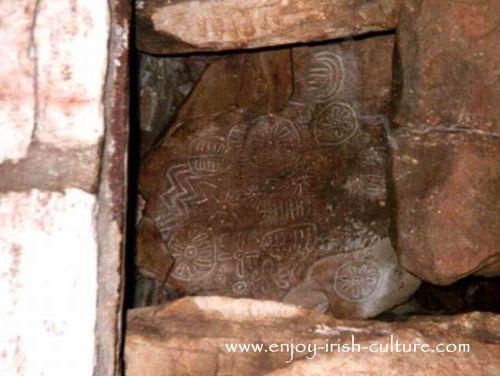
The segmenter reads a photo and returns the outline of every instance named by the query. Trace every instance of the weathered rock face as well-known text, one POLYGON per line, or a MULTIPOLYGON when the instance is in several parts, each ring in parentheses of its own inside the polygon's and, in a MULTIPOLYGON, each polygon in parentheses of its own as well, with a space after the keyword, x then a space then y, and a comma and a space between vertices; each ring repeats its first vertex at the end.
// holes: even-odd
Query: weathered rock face
POLYGON ((128 103, 128 22, 125 1, 113 0, 107 2, 80 0, 61 2, 21 0, 13 2, 0 1, 0 48, 2 56, 0 67, 0 323, 0 375, 119 375, 118 351, 120 347, 123 229, 128 103))
POLYGON ((339 0, 333 2, 329 0, 297 1, 265 0, 249 0, 245 1, 229 0, 190 1, 145 0, 137 2, 137 47, 146 52, 160 54, 265 47, 301 42, 307 42, 351 36, 371 32, 394 29, 398 19, 399 0, 359 0, 355 1, 339 0))
POLYGON ((449 318, 423 318, 402 323, 391 323, 336 320, 330 317, 292 306, 275 302, 213 297, 184 298, 169 305, 129 311, 125 355, 126 371, 128 376, 143 375, 166 375, 170 376, 208 374, 232 375, 307 375, 339 374, 344 375, 380 375, 381 371, 391 375, 407 374, 428 375, 445 374, 497 375, 500 370, 500 360, 497 355, 500 347, 500 318, 496 315, 475 313, 449 318), (397 341, 408 349, 409 344, 428 344, 430 350, 435 350, 438 344, 470 344, 470 352, 391 352, 391 334, 395 350, 397 341), (325 352, 325 343, 351 345, 354 335, 354 342, 362 347, 363 351, 343 352, 336 350, 325 352), (246 351, 228 352, 226 344, 264 344, 262 352, 246 351), (295 344, 294 361, 290 364, 291 353, 280 350, 282 344, 295 344), (301 352, 299 344, 305 344, 309 350, 301 352), (369 345, 381 350, 369 353, 369 345), (313 344, 317 346, 316 353, 312 349, 313 344))
POLYGON ((477 272, 495 262, 495 255, 499 254, 500 234, 500 166, 497 159, 500 154, 500 140, 479 136, 463 134, 444 134, 437 132, 417 134, 410 131, 397 134, 399 149, 394 153, 393 168, 397 210, 396 222, 398 234, 398 246, 401 253, 400 260, 404 266, 425 280, 439 284, 449 284, 462 277, 477 272))
POLYGON ((399 74, 395 78, 399 83, 395 121, 398 125, 421 129, 435 128, 461 128, 485 132, 500 132, 500 109, 497 104, 500 97, 500 88, 498 84, 498 64, 499 58, 497 49, 500 39, 499 22, 500 4, 494 0, 439 2, 428 0, 405 0, 397 35, 398 46, 399 74))
POLYGON ((226 56, 208 55, 197 55, 185 57, 162 57, 140 54, 139 88, 140 92, 140 120, 141 144, 140 149, 141 155, 146 155, 165 134, 174 121, 180 122, 192 119, 224 112, 237 107, 245 108, 254 112, 278 112, 290 97, 292 89, 290 50, 282 50, 250 54, 239 54, 226 56))
POLYGON ((498 55, 496 46, 500 44, 499 3, 495 1, 457 2, 449 3, 420 0, 405 1, 398 33, 398 52, 399 60, 394 121, 400 128, 395 135, 398 147, 393 153, 392 172, 394 185, 396 242, 403 266, 423 279, 436 284, 448 284, 474 272, 491 276, 500 274, 499 252, 500 236, 500 167, 497 160, 500 150, 500 86, 498 82, 498 55))
POLYGON ((152 56, 145 54, 140 54, 138 78, 140 104, 139 119, 141 135, 140 155, 146 154, 159 138, 167 129, 169 124, 183 102, 190 93, 206 67, 212 61, 217 60, 217 56, 164 57, 152 56))
POLYGON ((322 258, 310 267, 303 282, 287 294, 283 301, 322 312, 327 311, 337 318, 364 318, 373 317, 407 300, 417 289, 420 284, 420 280, 408 273, 399 266, 396 256, 388 237, 366 249, 347 254, 342 254, 322 258))
POLYGON ((166 279, 173 263, 173 261, 161 239, 161 235, 158 231, 153 221, 145 216, 138 225, 138 232, 136 248, 141 251, 136 253, 136 257, 135 264, 141 273, 147 276, 164 276, 164 280, 166 279))
MULTIPOLYGON (((351 42, 313 47, 293 49, 294 93, 290 101, 289 70, 281 68, 289 61, 288 51, 266 52, 219 61, 209 68, 178 116, 179 122, 174 125, 164 143, 148 157, 141 175, 141 191, 146 201, 144 216, 153 220, 174 263, 168 284, 172 288, 190 294, 214 294, 265 299, 280 299, 303 280, 307 269, 318 260, 331 255, 364 250, 386 237, 389 219, 385 187, 385 147, 382 128, 386 120, 389 101, 393 37, 387 36, 351 42), (228 69, 232 73, 230 83, 223 82, 228 69), (263 87, 275 95, 262 95, 263 87), (214 89, 225 87, 231 89, 224 93, 214 89), (367 65, 378 62, 372 72, 367 65)), ((392 304, 399 303, 419 285, 413 278, 399 297, 392 304)), ((360 317, 378 313, 378 307, 360 310, 360 317)), ((385 269, 388 258, 382 246, 380 256, 385 269)), ((389 290, 380 289, 380 297, 389 290)), ((327 290, 327 280, 321 282, 327 290)), ((342 311, 352 313, 351 307, 342 311)), ((162 281, 165 275, 156 275, 162 281)))
POLYGON ((183 105, 176 117, 176 122, 182 122, 207 116, 220 114, 236 108, 241 108, 253 113, 276 113, 280 111, 290 98, 293 88, 292 75, 291 52, 288 48, 274 51, 230 55, 211 64, 206 70, 187 101, 183 105))

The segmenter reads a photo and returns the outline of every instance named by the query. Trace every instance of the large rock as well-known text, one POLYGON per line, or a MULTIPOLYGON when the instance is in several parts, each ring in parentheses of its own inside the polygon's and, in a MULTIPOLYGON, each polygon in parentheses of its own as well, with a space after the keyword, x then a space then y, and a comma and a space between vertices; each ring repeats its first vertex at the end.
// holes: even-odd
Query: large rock
POLYGON ((351 253, 342 254, 322 258, 310 267, 303 282, 288 293, 283 301, 322 312, 327 311, 337 318, 364 318, 373 317, 395 306, 404 302, 416 291, 420 284, 420 280, 410 274, 399 266, 394 250, 389 239, 385 238, 368 248, 351 253))
POLYGON ((145 0, 137 2, 137 44, 139 49, 149 53, 160 54, 182 53, 196 51, 214 51, 232 49, 253 48, 337 38, 393 29, 396 26, 400 0, 359 0, 355 1, 341 0, 284 1, 278 0, 227 0, 189 1, 145 0))
POLYGON ((497 0, 459 1, 448 2, 428 0, 404 0, 397 35, 397 53, 399 69, 395 78, 397 85, 397 103, 395 121, 398 125, 421 129, 438 129, 445 130, 462 129, 485 132, 500 132, 500 109, 498 102, 500 95, 500 85, 498 85, 498 65, 500 59, 497 48, 500 42, 500 4, 497 0))
POLYGON ((498 163, 500 148, 500 86, 498 82, 498 66, 500 62, 497 47, 500 42, 500 4, 496 1, 460 1, 449 3, 424 0, 407 0, 404 4, 397 40, 398 68, 394 123, 401 128, 395 134, 396 146, 393 153, 392 167, 395 207, 395 240, 402 264, 413 273, 434 284, 448 284, 474 272, 490 276, 500 274, 500 205, 498 201, 500 194, 500 167, 498 163))
MULTIPOLYGON (((213 294, 266 299, 281 299, 303 280, 307 269, 318 260, 328 256, 362 250, 388 236, 389 211, 386 201, 386 151, 382 128, 387 120, 390 97, 391 59, 393 50, 393 37, 386 36, 357 41, 312 47, 301 47, 293 50, 294 94, 279 113, 268 113, 269 109, 277 110, 285 104, 259 92, 261 85, 252 82, 247 85, 255 94, 246 93, 228 97, 232 102, 240 98, 243 109, 227 107, 230 102, 209 89, 222 87, 208 70, 179 115, 179 122, 175 124, 161 146, 148 156, 141 175, 140 188, 146 202, 144 215, 154 221, 169 253, 174 257, 174 266, 167 282, 169 287, 190 294, 213 294), (251 107, 253 97, 258 100, 265 112, 256 114, 258 107, 251 107), (369 67, 375 60, 378 64, 371 72, 369 67), (196 98, 202 98, 200 108, 196 107, 196 98), (205 111, 210 115, 195 116, 205 111)), ((265 64, 269 71, 264 77, 275 77, 270 82, 283 82, 279 64, 265 64)), ((228 87, 240 90, 240 76, 244 76, 245 65, 228 87)), ((257 76, 266 69, 258 68, 251 75, 257 76)), ((403 292, 410 295, 418 283, 403 292)), ((256 59, 235 57, 236 61, 256 59)), ((266 61, 263 53, 259 61, 266 61)))
POLYGON ((389 375, 413 374, 422 376, 443 374, 448 375, 464 374, 496 376, 500 371, 500 318, 496 315, 475 313, 449 318, 440 317, 415 319, 405 322, 385 323, 381 322, 336 320, 328 316, 276 302, 214 297, 197 297, 183 299, 168 305, 129 311, 125 351, 126 375, 131 376, 169 376, 214 374, 221 375, 291 375, 301 376, 333 374, 350 376, 355 375, 377 376, 383 373, 389 375), (251 349, 230 351, 232 345, 237 348, 238 344, 263 346, 261 351, 251 349), (326 343, 334 346, 326 351, 326 343), (410 346, 414 346, 418 349, 412 352, 410 346), (346 346, 341 350, 334 345, 346 346), (443 353, 447 345, 450 352, 443 353), (293 345, 293 362, 291 351, 293 345), (420 346, 428 352, 421 351, 420 346))
POLYGON ((400 251, 400 261, 405 267, 425 280, 438 284, 448 284, 467 275, 480 272, 486 267, 493 268, 500 251, 500 165, 497 160, 500 153, 500 141, 485 137, 462 134, 445 134, 437 133, 417 134, 410 132, 404 132, 397 135, 399 150, 394 152, 393 165, 396 204, 397 246, 400 251))

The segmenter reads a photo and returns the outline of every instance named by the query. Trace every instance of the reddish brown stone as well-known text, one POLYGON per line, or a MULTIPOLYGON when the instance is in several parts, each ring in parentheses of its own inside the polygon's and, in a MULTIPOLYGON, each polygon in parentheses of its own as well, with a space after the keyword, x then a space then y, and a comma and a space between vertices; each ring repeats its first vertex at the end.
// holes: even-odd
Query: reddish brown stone
MULTIPOLYGON (((308 267, 325 256, 361 250, 386 237, 389 215, 385 199, 385 147, 381 125, 385 120, 389 95, 392 47, 392 37, 379 37, 372 40, 293 49, 294 78, 294 96, 279 113, 268 113, 267 109, 278 107, 271 101, 261 114, 241 109, 197 117, 176 124, 161 146, 148 157, 141 174, 141 191, 146 201, 145 216, 153 219, 175 263, 168 282, 171 287, 192 294, 213 294, 270 299, 280 299, 301 281, 308 267), (360 72, 368 76, 367 55, 384 64, 376 68, 377 79, 364 80, 360 72), (369 96, 368 82, 377 94, 369 96)), ((220 86, 211 79, 212 85, 201 86, 199 98, 207 98, 210 88, 220 86)), ((215 104, 202 101, 202 107, 226 105, 226 100, 214 99, 215 104)), ((272 64, 273 71, 267 77, 279 77, 279 64, 272 64)), ((247 107, 251 107, 253 95, 240 96, 247 107)), ((197 113, 194 98, 186 113, 197 113)), ((258 85, 250 85, 259 97, 258 85)), ((221 93, 213 92, 211 97, 216 97, 221 93)))
POLYGON ((498 80, 500 33, 500 4, 497 0, 457 1, 405 0, 397 35, 399 72, 395 78, 398 83, 396 121, 398 125, 421 129, 430 128, 463 128, 486 132, 500 132, 500 87, 498 80))
POLYGON ((260 0, 188 1, 146 0, 137 2, 137 42, 138 48, 148 53, 163 54, 182 53, 196 51, 212 51, 232 49, 253 48, 322 40, 357 35, 370 32, 394 29, 398 19, 399 0, 359 0, 355 1, 343 0, 333 2, 329 0, 298 1, 260 0))
POLYGON ((392 167, 394 184, 396 242, 401 261, 411 272, 432 283, 447 284, 472 273, 479 273, 490 276, 500 273, 500 207, 498 203, 500 176, 498 160, 500 144, 500 86, 498 82, 498 46, 500 42, 500 3, 491 0, 446 2, 425 0, 405 0, 397 36, 398 69, 396 74, 395 109, 394 123, 403 129, 396 135, 392 167))
POLYGON ((378 376, 382 374, 430 376, 441 375, 481 375, 496 376, 500 371, 500 359, 498 355, 500 347, 500 318, 494 314, 474 313, 448 318, 440 317, 415 319, 404 322, 351 321, 339 320, 307 310, 275 302, 213 297, 196 297, 183 299, 168 305, 129 311, 125 352, 126 375, 130 376, 149 375, 164 376, 217 374, 222 375, 247 375, 304 376, 332 374, 346 376, 359 375, 378 376), (263 344, 263 351, 228 351, 226 345, 233 344, 263 344), (352 341, 364 350, 340 351, 333 347, 329 352, 324 351, 326 344, 341 344, 351 347, 352 341), (409 352, 411 344, 428 345, 427 352, 418 350, 409 352), (286 348, 294 344, 293 362, 289 362, 292 354, 286 348), (301 344, 308 346, 311 351, 301 351, 301 344), (448 344, 451 352, 441 353, 448 344), (369 352, 370 345, 377 352, 369 352), (402 352, 402 343, 407 351, 402 352))
POLYGON ((211 64, 206 70, 187 101, 181 108, 176 119, 179 122, 222 113, 237 108, 242 108, 250 112, 259 113, 272 113, 279 112, 288 100, 292 93, 292 70, 290 49, 231 55, 211 64))
POLYGON ((397 204, 395 211, 397 231, 397 246, 400 252, 400 260, 403 266, 423 279, 435 284, 449 284, 462 277, 477 272, 486 267, 500 272, 498 260, 500 240, 500 166, 497 159, 500 154, 500 141, 483 137, 461 134, 432 133, 422 134, 405 132, 397 135, 399 150, 394 152, 393 160, 394 192, 397 204))

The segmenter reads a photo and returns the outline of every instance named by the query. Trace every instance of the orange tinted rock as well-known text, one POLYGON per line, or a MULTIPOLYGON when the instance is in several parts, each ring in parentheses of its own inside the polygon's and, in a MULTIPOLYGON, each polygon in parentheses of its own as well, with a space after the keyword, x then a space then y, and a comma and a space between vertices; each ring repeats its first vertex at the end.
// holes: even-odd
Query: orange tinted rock
POLYGON ((500 87, 497 83, 499 56, 497 47, 500 43, 500 3, 492 0, 446 2, 425 0, 405 0, 403 4, 401 19, 397 34, 397 61, 394 124, 402 129, 395 135, 398 146, 393 153, 392 169, 394 185, 395 215, 395 240, 401 261, 408 270, 431 283, 448 284, 470 274, 476 273, 492 276, 500 273, 500 207, 498 203, 500 176, 498 160, 500 149, 500 87))
POLYGON ((500 3, 495 0, 461 1, 404 0, 397 35, 397 60, 399 68, 395 79, 397 83, 397 101, 395 121, 398 125, 421 129, 430 128, 462 128, 485 132, 500 132, 500 108, 498 104, 500 96, 500 85, 498 85, 498 69, 499 61, 498 46, 500 42, 500 3))
POLYGON ((332 374, 349 376, 354 375, 379 376, 384 369, 389 375, 414 374, 421 376, 466 374, 475 375, 496 375, 500 370, 499 347, 500 331, 500 319, 496 314, 474 313, 446 318, 440 317, 414 319, 404 322, 351 321, 334 319, 328 316, 276 302, 214 297, 197 297, 183 299, 168 305, 129 311, 125 352, 126 373, 130 376, 141 375, 167 376, 216 374, 223 375, 294 375, 298 376, 332 374), (385 352, 391 348, 391 334, 394 350, 398 341, 400 350, 403 343, 408 351, 408 344, 428 344, 433 351, 438 344, 468 344, 470 351, 458 351, 445 353, 433 352, 385 352), (351 345, 352 335, 356 344, 366 349, 372 345, 379 348, 379 352, 360 351, 348 352, 331 351, 325 353, 324 346, 328 343, 351 345), (298 350, 300 344, 317 347, 316 353, 294 351, 294 361, 290 363, 290 353, 286 351, 270 351, 277 349, 266 347, 273 344, 289 346, 293 343, 298 350), (262 351, 228 352, 227 344, 260 344, 264 346, 262 351))
POLYGON ((500 240, 500 166, 497 159, 500 154, 500 141, 471 135, 434 133, 420 134, 409 132, 401 132, 397 137, 399 149, 394 152, 392 169, 394 178, 396 206, 397 245, 403 266, 423 279, 436 284, 449 284, 469 274, 480 273, 483 268, 488 268, 491 275, 498 275, 500 269, 498 261, 500 240))
POLYGON ((149 53, 160 54, 182 53, 196 51, 215 51, 231 49, 254 48, 338 38, 362 34, 370 32, 394 29, 398 20, 399 0, 359 0, 355 2, 344 0, 333 2, 329 0, 294 1, 261 0, 187 1, 148 0, 137 3, 137 43, 139 49, 149 53))

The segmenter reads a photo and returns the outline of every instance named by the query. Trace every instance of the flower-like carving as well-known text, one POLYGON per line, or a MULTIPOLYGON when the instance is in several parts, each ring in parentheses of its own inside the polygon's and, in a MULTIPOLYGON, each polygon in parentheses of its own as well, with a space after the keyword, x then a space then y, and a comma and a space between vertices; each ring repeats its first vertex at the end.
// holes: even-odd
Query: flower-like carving
POLYGON ((261 116, 253 121, 249 127, 244 146, 244 152, 246 156, 253 165, 261 169, 277 172, 296 167, 300 154, 297 150, 301 142, 300 135, 295 125, 289 120, 281 117, 273 116, 261 116))
POLYGON ((175 261, 174 267, 171 276, 180 281, 188 282, 202 279, 208 276, 213 270, 215 266, 215 247, 212 235, 207 231, 203 229, 186 227, 181 229, 173 235, 168 245, 168 247, 175 261))
POLYGON ((320 145, 335 145, 344 143, 354 136, 358 129, 358 122, 354 110, 347 104, 334 102, 322 109, 314 124, 314 135, 316 142, 320 145))
POLYGON ((370 262, 364 261, 352 261, 343 264, 338 269, 334 278, 334 288, 337 294, 343 299, 354 302, 361 302, 370 299, 376 291, 380 280, 380 274, 377 266, 370 262))

